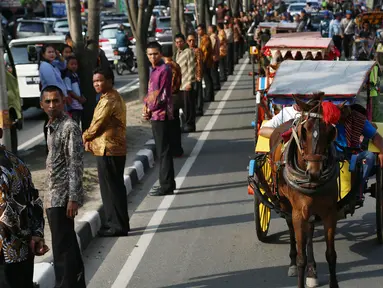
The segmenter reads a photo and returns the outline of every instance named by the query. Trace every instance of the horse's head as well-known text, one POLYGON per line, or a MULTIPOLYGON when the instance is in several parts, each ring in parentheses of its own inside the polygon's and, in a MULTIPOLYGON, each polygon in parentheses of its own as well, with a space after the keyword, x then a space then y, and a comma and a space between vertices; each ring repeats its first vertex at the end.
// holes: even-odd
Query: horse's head
POLYGON ((315 181, 320 179, 323 171, 326 167, 331 145, 336 137, 336 129, 334 125, 339 121, 340 111, 338 107, 329 102, 323 102, 324 92, 318 92, 313 94, 313 98, 307 103, 294 96, 294 98, 301 111, 301 116, 295 125, 294 130, 295 136, 294 136, 298 149, 297 164, 300 169, 305 171, 308 175, 310 180, 315 181))

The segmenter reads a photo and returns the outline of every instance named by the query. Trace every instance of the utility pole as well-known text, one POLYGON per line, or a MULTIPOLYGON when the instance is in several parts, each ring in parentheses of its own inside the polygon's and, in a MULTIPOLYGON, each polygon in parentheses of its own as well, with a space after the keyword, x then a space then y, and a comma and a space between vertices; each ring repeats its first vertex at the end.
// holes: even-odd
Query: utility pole
POLYGON ((0 127, 3 131, 2 144, 9 150, 11 150, 11 138, 10 129, 11 125, 8 108, 8 96, 6 84, 6 80, 5 69, 6 69, 4 61, 4 51, 3 32, 0 24, 0 127))

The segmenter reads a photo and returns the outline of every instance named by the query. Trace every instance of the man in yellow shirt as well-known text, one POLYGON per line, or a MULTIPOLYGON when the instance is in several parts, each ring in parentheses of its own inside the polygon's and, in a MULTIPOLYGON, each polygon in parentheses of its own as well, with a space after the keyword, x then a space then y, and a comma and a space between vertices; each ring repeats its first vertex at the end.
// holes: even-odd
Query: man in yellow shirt
POLYGON ((100 100, 96 107, 90 127, 83 133, 83 140, 86 151, 90 151, 96 156, 101 195, 104 207, 106 219, 105 227, 99 231, 99 235, 104 237, 127 236, 130 229, 127 202, 127 198, 126 189, 124 183, 124 172, 126 156, 126 105, 120 94, 113 87, 113 75, 108 71, 98 69, 94 72, 93 79, 93 85, 97 93, 102 93, 100 100))

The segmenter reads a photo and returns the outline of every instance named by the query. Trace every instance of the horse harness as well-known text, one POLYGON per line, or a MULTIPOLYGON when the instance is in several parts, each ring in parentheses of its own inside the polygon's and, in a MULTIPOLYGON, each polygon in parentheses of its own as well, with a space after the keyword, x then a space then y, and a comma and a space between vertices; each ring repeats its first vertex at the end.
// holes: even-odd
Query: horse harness
MULTIPOLYGON (((329 156, 315 154, 318 147, 320 122, 323 117, 321 113, 311 112, 318 108, 319 104, 307 112, 302 112, 300 117, 294 121, 291 127, 291 133, 290 140, 285 143, 283 154, 280 161, 275 161, 276 171, 274 181, 274 190, 277 197, 280 198, 278 191, 278 187, 279 183, 278 178, 279 173, 283 168, 283 176, 288 186, 304 194, 310 195, 324 191, 328 188, 328 185, 332 185, 332 181, 338 174, 339 165, 336 165, 335 156, 335 148, 332 144, 329 151, 329 156), (298 167, 296 149, 305 162, 322 162, 327 161, 327 165, 321 176, 318 180, 314 181, 311 180, 307 172, 298 167), (315 120, 312 135, 312 153, 305 155, 302 145, 302 139, 300 139, 297 132, 299 125, 303 125, 309 118, 315 118, 315 120)), ((279 140, 270 151, 271 155, 281 142, 279 140)))

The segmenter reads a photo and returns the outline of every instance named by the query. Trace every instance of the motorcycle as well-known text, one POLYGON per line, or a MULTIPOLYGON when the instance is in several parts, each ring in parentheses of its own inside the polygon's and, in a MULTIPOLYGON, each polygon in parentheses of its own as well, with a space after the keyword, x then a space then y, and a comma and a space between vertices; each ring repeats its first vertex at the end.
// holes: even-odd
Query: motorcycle
POLYGON ((114 61, 115 68, 118 75, 122 75, 125 70, 128 70, 131 74, 135 73, 137 66, 137 62, 135 57, 131 49, 127 47, 120 47, 119 49, 115 48, 114 51, 115 60, 114 61))

